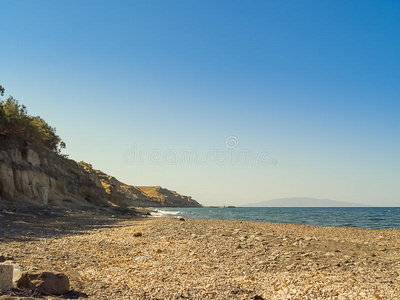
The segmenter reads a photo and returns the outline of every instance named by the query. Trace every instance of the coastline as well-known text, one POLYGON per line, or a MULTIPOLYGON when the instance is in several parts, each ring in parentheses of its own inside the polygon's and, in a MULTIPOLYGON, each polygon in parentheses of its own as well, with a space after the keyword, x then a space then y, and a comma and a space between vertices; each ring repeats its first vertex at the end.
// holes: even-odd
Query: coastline
MULTIPOLYGON (((400 250, 399 246, 400 230, 394 229, 381 230, 284 224, 242 221, 230 221, 166 218, 133 218, 127 215, 112 215, 96 210, 60 214, 49 209, 48 213, 35 216, 16 212, 0 211, 2 222, 0 252, 12 255, 17 263, 29 270, 42 269, 64 272, 70 279, 72 289, 88 295, 89 299, 288 299, 394 299, 400 297, 400 250)), ((16 291, 14 296, 2 295, 0 299, 19 299, 16 291)), ((48 297, 47 299, 64 299, 60 297, 48 297)))
POLYGON ((272 223, 284 223, 304 225, 311 225, 329 227, 350 227, 372 229, 387 229, 391 228, 400 229, 400 207, 302 207, 238 207, 234 208, 208 207, 196 208, 188 207, 172 208, 167 206, 162 208, 154 208, 157 212, 157 216, 172 217, 176 216, 194 219, 232 220, 237 221, 252 221, 272 223))

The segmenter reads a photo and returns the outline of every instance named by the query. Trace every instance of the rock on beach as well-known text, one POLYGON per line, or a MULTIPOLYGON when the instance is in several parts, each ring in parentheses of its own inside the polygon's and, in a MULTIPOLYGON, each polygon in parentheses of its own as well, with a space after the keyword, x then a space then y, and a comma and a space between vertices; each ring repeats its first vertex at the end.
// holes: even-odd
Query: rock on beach
POLYGON ((26 271, 28 272, 23 272, 21 277, 18 281, 18 287, 24 289, 29 289, 36 292, 46 295, 59 295, 66 294, 69 290, 69 279, 65 274, 61 273, 55 273, 43 271, 26 271))
POLYGON ((61 273, 57 273, 42 271, 27 271, 23 272, 21 277, 18 281, 18 287, 32 290, 32 291, 47 295, 59 295, 66 294, 69 290, 69 279, 65 274, 61 273))
POLYGON ((0 290, 7 291, 8 291, 12 288, 13 270, 13 266, 5 264, 0 264, 0 290))

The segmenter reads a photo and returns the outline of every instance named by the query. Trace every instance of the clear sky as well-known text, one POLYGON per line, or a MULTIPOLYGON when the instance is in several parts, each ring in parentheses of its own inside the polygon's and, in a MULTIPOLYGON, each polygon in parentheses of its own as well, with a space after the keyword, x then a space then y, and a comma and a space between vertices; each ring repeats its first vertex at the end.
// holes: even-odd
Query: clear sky
POLYGON ((1 23, 0 28, 0 84, 6 88, 6 96, 11 95, 27 106, 29 114, 41 116, 52 125, 67 144, 66 152, 72 159, 85 161, 126 183, 134 185, 159 185, 193 197, 205 205, 236 205, 284 197, 303 196, 386 206, 400 206, 400 2, 396 0, 374 1, 284 1, 203 1, 184 0, 178 1, 40 1, 0 0, 1 23))

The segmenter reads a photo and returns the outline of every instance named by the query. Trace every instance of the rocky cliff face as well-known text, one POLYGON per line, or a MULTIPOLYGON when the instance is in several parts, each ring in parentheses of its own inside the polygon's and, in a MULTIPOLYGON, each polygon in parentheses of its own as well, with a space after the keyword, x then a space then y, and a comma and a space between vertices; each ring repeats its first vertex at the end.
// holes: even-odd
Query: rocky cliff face
POLYGON ((37 148, 30 143, 18 137, 4 135, 0 134, 0 197, 7 200, 22 201, 28 201, 39 203, 48 203, 56 205, 88 205, 92 204, 99 205, 104 205, 108 202, 106 194, 95 172, 90 172, 78 165, 75 161, 64 158, 45 148, 37 148))
POLYGON ((200 204, 189 196, 183 196, 174 191, 162 188, 159 186, 150 186, 146 187, 142 186, 134 186, 128 185, 119 181, 115 178, 97 170, 97 175, 107 194, 110 201, 118 205, 127 206, 158 207, 162 206, 175 207, 201 207, 200 204))
POLYGON ((0 134, 0 199, 16 202, 21 201, 64 206, 97 205, 138 206, 200 206, 197 202, 188 197, 158 187, 144 187, 140 188, 127 185, 110 176, 99 171, 85 169, 74 161, 60 156, 47 149, 37 147, 19 137, 0 134), (158 189, 160 193, 148 193, 147 191, 158 189))

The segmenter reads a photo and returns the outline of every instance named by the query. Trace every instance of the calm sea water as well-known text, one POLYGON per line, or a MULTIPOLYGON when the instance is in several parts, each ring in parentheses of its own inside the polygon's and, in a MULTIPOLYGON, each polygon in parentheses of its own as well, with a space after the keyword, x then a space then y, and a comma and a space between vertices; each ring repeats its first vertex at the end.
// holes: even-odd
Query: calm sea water
POLYGON ((392 207, 377 208, 373 207, 363 208, 269 208, 249 208, 239 207, 237 208, 166 208, 158 209, 153 215, 159 217, 184 217, 198 219, 238 220, 243 221, 252 221, 281 223, 304 224, 310 225, 340 227, 352 227, 382 229, 393 228, 400 229, 400 207, 392 207))

